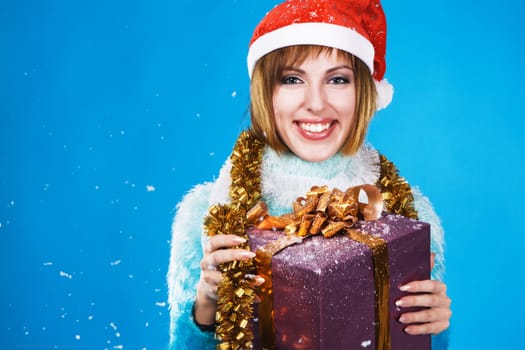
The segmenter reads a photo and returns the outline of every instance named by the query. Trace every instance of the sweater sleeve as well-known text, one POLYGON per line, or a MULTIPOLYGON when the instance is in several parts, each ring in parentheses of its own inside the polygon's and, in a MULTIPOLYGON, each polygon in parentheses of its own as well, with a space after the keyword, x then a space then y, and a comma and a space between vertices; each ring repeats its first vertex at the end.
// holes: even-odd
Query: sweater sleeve
POLYGON ((445 246, 444 239, 444 232, 439 218, 434 210, 432 205, 428 197, 424 196, 418 188, 412 186, 412 191, 414 198, 414 204, 419 216, 419 220, 431 224, 431 252, 435 253, 435 264, 431 274, 432 279, 443 281, 445 268, 444 265, 445 261, 444 256, 444 250, 445 246))
POLYGON ((213 185, 211 182, 194 187, 190 192, 189 191, 178 205, 172 226, 171 252, 167 277, 168 289, 168 298, 170 309, 170 342, 169 349, 177 350, 204 349, 215 349, 215 344, 213 332, 203 332, 195 324, 192 317, 192 307, 196 292, 196 286, 200 276, 200 262, 202 258, 201 239, 203 218, 207 211, 210 192, 213 185))
MULTIPOLYGON (((429 223, 431 226, 431 252, 435 253, 435 264, 433 269, 431 272, 431 278, 437 280, 444 281, 445 264, 444 251, 445 246, 444 235, 444 231, 439 218, 435 212, 429 199, 421 193, 421 191, 413 186, 412 191, 414 198, 414 203, 419 216, 419 220, 429 223)), ((450 328, 445 331, 431 337, 433 350, 445 350, 449 349, 450 328)))

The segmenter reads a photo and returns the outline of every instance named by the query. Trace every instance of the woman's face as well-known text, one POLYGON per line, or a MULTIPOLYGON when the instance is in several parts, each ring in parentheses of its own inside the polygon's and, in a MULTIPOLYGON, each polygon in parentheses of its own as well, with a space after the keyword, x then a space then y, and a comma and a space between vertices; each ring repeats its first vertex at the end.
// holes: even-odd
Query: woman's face
POLYGON ((274 91, 272 101, 277 130, 281 138, 291 151, 304 160, 314 162, 326 160, 339 151, 346 141, 351 127, 355 109, 355 93, 354 72, 350 62, 337 57, 336 49, 329 53, 322 53, 317 57, 307 58, 301 65, 293 65, 284 69, 282 76, 274 91))

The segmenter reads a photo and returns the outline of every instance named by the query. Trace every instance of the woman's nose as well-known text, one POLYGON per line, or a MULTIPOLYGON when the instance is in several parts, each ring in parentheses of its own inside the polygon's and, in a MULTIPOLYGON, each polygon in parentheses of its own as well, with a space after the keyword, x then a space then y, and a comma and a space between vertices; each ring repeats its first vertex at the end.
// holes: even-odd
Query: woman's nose
POLYGON ((322 85, 314 84, 310 84, 306 86, 305 97, 305 104, 308 110, 314 113, 318 113, 324 109, 326 102, 326 97, 325 92, 322 85))

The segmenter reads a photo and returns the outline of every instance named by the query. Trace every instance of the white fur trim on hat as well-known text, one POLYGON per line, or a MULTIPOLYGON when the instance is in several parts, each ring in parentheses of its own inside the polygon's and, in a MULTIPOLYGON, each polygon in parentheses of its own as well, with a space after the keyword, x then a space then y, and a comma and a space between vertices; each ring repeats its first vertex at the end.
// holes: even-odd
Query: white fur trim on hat
POLYGON ((275 30, 265 34, 260 37, 252 43, 249 49, 247 60, 249 75, 251 77, 256 62, 262 57, 270 52, 280 48, 295 45, 315 45, 326 46, 336 48, 350 53, 357 57, 367 65, 372 73, 374 72, 374 48, 370 41, 356 31, 352 29, 338 25, 327 23, 295 23, 275 30))
POLYGON ((385 108, 391 103, 393 96, 393 86, 385 78, 381 81, 374 80, 377 94, 376 103, 376 110, 380 110, 385 108))

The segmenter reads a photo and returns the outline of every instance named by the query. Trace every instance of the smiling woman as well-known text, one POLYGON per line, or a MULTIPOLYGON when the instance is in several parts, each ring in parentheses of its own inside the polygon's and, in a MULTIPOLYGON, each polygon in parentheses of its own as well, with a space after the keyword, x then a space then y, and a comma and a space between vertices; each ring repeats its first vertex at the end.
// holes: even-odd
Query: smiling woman
MULTIPOLYGON (((249 125, 248 104, 258 113, 257 102, 269 101, 263 114, 273 113, 272 93, 250 102, 250 76, 246 72, 247 47, 256 25, 277 0, 174 1, 170 0, 16 1, 4 1, 0 6, 0 263, 2 282, 0 293, 0 348, 12 350, 47 349, 166 349, 170 321, 178 327, 173 331, 182 349, 198 342, 199 335, 212 340, 213 335, 194 330, 190 312, 200 274, 213 277, 214 264, 198 265, 204 253, 199 240, 203 213, 194 213, 183 200, 176 217, 195 223, 196 232, 173 226, 183 237, 176 244, 197 263, 181 266, 176 275, 187 280, 171 293, 180 296, 171 304, 173 316, 169 316, 165 275, 168 269, 170 230, 176 204, 192 184, 219 179, 218 170, 229 155, 237 135, 249 125)), ((429 195, 447 230, 447 291, 454 300, 450 348, 484 350, 520 348, 525 303, 519 283, 525 239, 523 232, 523 159, 525 120, 522 107, 525 53, 523 42, 524 1, 508 0, 494 7, 494 1, 406 1, 383 1, 388 20, 386 79, 395 85, 395 96, 389 107, 374 114, 365 142, 384 152, 402 171, 403 176, 429 195)), ((279 138, 274 144, 267 132, 264 159, 264 199, 272 198, 271 215, 287 212, 289 206, 305 189, 299 176, 335 179, 315 182, 341 187, 375 179, 368 166, 366 147, 358 147, 354 156, 342 157, 340 152, 323 162, 300 162, 279 138)), ((225 199, 230 184, 224 179, 213 197, 196 190, 193 199, 204 206, 225 199)), ((300 66, 310 55, 305 50, 289 62, 300 66)), ((307 37, 336 38, 316 28, 307 37)), ((281 75, 263 78, 261 82, 280 82, 281 75)), ((287 36, 278 34, 265 42, 274 43, 287 36)), ((250 61, 250 73, 263 59, 250 61)), ((371 341, 365 340, 357 346, 371 349, 371 341)), ((373 80, 373 92, 381 90, 373 80)), ((435 271, 441 265, 437 254, 435 271)))
MULTIPOLYGON (((376 110, 387 107, 392 97, 392 87, 384 78, 385 68, 386 21, 380 2, 376 0, 366 1, 288 0, 273 8, 255 29, 248 53, 248 66, 251 79, 251 127, 239 136, 231 156, 224 164, 216 181, 193 187, 180 203, 174 219, 172 231, 173 236, 168 278, 171 325, 171 348, 176 349, 213 349, 217 339, 221 348, 252 348, 251 311, 257 289, 272 285, 254 267, 258 260, 249 248, 246 233, 250 208, 262 200, 273 214, 289 213, 295 198, 317 187, 347 189, 357 185, 375 184, 381 189, 388 211, 431 224, 431 250, 427 262, 432 260, 432 277, 404 281, 399 290, 406 293, 391 302, 402 311, 395 323, 408 335, 434 335, 434 349, 447 349, 446 336, 438 335, 449 327, 450 303, 443 280, 444 260, 443 248, 444 238, 440 222, 427 198, 400 177, 394 165, 372 147, 364 143, 369 124, 376 110)), ((308 336, 309 349, 324 349, 318 335, 292 334, 281 335, 278 329, 255 339, 280 349, 304 348, 303 338, 308 336)), ((333 350, 355 347, 352 338, 341 338, 327 346, 333 350)), ((371 341, 379 346, 388 332, 371 341)), ((403 348, 404 343, 396 343, 393 348, 403 348)), ((380 321, 366 323, 386 326, 380 321)))

